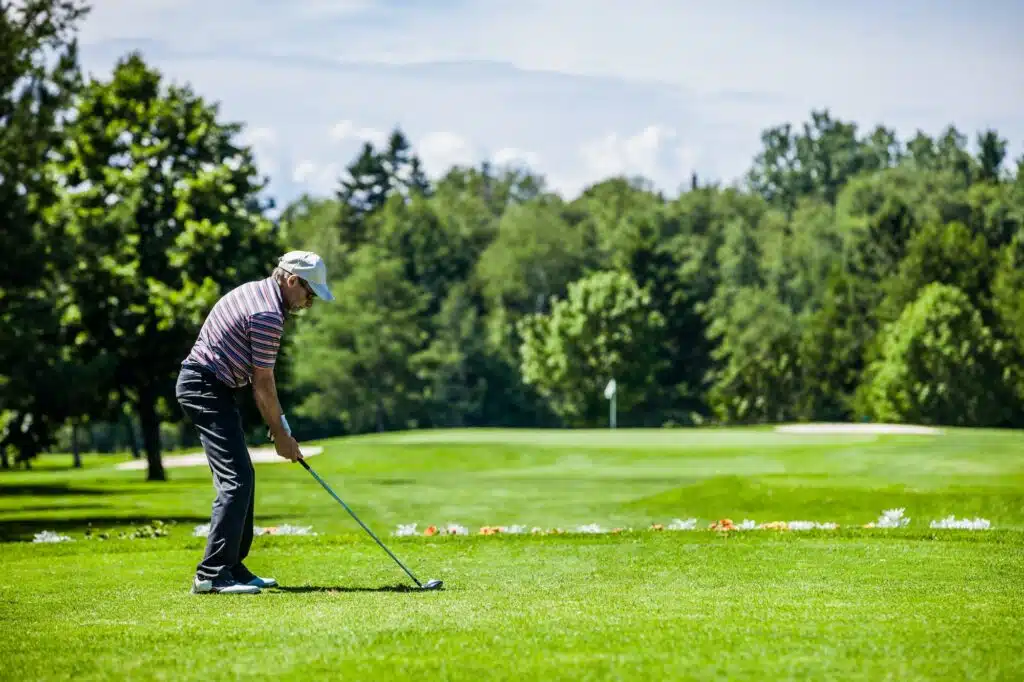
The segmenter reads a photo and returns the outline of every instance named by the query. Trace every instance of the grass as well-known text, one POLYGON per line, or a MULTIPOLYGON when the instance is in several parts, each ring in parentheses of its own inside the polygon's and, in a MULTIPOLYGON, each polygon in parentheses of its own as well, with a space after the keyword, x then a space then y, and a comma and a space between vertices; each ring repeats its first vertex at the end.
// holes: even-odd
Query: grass
POLYGON ((941 436, 816 436, 781 434, 763 429, 596 432, 474 431, 408 433, 328 441, 310 464, 421 580, 444 578, 444 592, 410 592, 408 578, 300 466, 257 464, 257 525, 311 525, 318 536, 260 536, 248 563, 255 572, 279 578, 283 586, 254 597, 191 596, 186 589, 205 540, 191 535, 193 526, 207 521, 213 492, 206 468, 168 469, 168 483, 145 483, 142 473, 114 470, 121 457, 87 456, 84 470, 58 468, 71 457, 53 456, 36 471, 0 474, 0 534, 5 580, 0 582, 1 679, 381 679, 736 679, 991 680, 1024 678, 1019 633, 1024 626, 1024 433, 953 430, 941 436), (650 524, 697 517, 699 530, 718 518, 834 521, 839 531, 649 531, 650 524), (517 525, 568 528, 590 523, 634 529, 617 535, 476 535, 480 525, 517 525), (124 530, 155 520, 174 522, 168 538, 84 540, 85 528, 124 530), (391 537, 397 524, 449 524, 468 525, 473 536, 391 537), (989 518, 992 531, 934 530, 927 522, 950 515, 989 518), (893 506, 906 508, 907 529, 861 528, 893 506), (55 545, 25 542, 44 528, 68 534, 77 541, 55 545))

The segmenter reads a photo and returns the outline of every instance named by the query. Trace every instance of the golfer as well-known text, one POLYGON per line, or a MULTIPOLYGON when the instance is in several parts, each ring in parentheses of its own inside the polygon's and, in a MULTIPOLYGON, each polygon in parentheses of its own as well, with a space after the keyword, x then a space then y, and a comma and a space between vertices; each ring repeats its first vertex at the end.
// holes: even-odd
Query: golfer
POLYGON ((240 285, 223 296, 210 311, 190 352, 182 363, 175 390, 178 403, 197 430, 207 457, 216 491, 205 554, 197 566, 191 591, 197 593, 255 594, 278 583, 273 579, 256 576, 243 565, 253 541, 255 476, 233 392, 251 384, 255 401, 269 428, 278 455, 291 462, 302 459, 297 441, 293 437, 278 399, 274 371, 286 315, 310 307, 314 299, 335 300, 327 285, 325 262, 315 253, 295 250, 283 256, 269 277, 240 285))

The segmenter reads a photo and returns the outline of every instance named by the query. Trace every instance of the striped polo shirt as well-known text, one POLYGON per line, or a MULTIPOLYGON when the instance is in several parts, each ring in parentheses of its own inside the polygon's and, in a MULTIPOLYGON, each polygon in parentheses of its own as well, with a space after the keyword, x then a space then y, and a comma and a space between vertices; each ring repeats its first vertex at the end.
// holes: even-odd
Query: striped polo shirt
POLYGON ((285 310, 279 284, 271 277, 246 283, 228 292, 215 304, 204 322, 196 342, 183 364, 197 364, 213 371, 220 380, 232 388, 239 388, 252 382, 253 367, 274 368, 284 326, 285 310))

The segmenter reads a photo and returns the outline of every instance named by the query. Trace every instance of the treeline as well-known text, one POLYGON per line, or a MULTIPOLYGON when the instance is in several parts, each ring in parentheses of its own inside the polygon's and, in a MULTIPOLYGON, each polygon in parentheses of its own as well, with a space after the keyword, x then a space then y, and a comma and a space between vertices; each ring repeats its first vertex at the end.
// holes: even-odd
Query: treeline
MULTIPOLYGON (((996 130, 969 138, 952 126, 935 138, 921 132, 906 142, 884 126, 867 132, 818 110, 803 125, 768 128, 745 181, 729 188, 692 178, 676 193, 657 192, 643 178, 609 178, 568 199, 547 187, 543 177, 524 168, 456 167, 434 183, 425 177, 412 143, 397 129, 382 147, 366 144, 340 179, 335 197, 298 199, 273 220, 252 152, 237 141, 240 125, 221 121, 217 107, 185 86, 170 85, 138 54, 125 55, 108 79, 84 80, 77 70, 73 32, 81 11, 74 3, 39 0, 3 10, 0 57, 14 68, 0 74, 0 203, 3 252, 14 255, 0 274, 0 456, 24 462, 75 432, 140 433, 151 479, 164 478, 159 454, 182 419, 173 398, 174 376, 209 307, 222 292, 246 280, 265 276, 283 250, 309 247, 326 257, 337 300, 290 321, 277 373, 285 409, 300 438, 411 428, 487 426, 602 426, 609 418, 602 388, 616 378, 619 426, 759 423, 798 420, 878 420, 1003 427, 1024 426, 1024 179, 996 130)), ((260 419, 243 392, 256 443, 260 419)))
POLYGON ((435 184, 427 183, 399 130, 383 149, 368 144, 349 168, 335 198, 304 199, 284 211, 289 241, 322 252, 331 264, 340 301, 299 320, 289 342, 291 397, 310 427, 344 432, 448 426, 601 426, 609 419, 603 388, 612 377, 618 384, 619 425, 628 426, 759 423, 798 420, 884 420, 995 427, 1024 426, 1024 384, 1020 370, 1024 343, 1024 183, 1006 161, 1007 142, 994 131, 980 133, 974 145, 952 126, 936 139, 920 133, 905 143, 884 126, 863 134, 855 126, 817 110, 801 125, 769 128, 743 187, 704 186, 696 178, 677 194, 658 193, 642 179, 613 178, 597 183, 570 201, 546 189, 542 177, 523 171, 454 168, 435 184))

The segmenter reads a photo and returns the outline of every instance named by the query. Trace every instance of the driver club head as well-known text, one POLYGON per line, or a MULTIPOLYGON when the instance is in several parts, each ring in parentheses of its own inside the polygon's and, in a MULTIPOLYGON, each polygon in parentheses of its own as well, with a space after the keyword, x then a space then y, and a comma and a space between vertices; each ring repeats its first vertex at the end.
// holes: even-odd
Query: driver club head
POLYGON ((436 580, 431 580, 424 584, 421 589, 424 590, 436 590, 441 589, 444 581, 435 579, 436 580))

